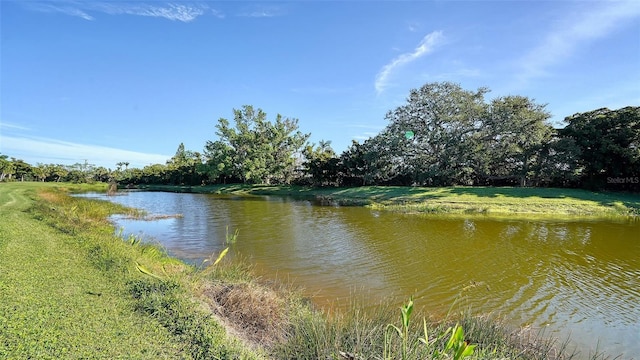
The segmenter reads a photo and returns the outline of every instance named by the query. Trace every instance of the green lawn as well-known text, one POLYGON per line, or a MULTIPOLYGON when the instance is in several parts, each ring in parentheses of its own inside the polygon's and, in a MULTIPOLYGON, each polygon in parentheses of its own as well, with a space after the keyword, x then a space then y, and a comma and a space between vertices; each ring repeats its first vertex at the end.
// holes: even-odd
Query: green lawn
POLYGON ((109 213, 129 211, 110 202, 73 198, 65 195, 68 190, 88 190, 88 186, 33 183, 0 183, 0 359, 208 359, 221 358, 248 359, 260 357, 227 336, 225 329, 195 303, 188 278, 194 269, 174 259, 167 257, 162 250, 152 245, 133 241, 126 242, 113 236, 114 229, 106 220, 109 213), (163 275, 162 279, 144 274, 141 269, 163 275), (74 189, 58 190, 63 185, 74 189))
POLYGON ((315 199, 319 199, 325 202, 346 205, 362 205, 380 209, 408 212, 444 214, 477 214, 497 216, 611 217, 640 216, 640 194, 604 192, 594 192, 577 189, 503 187, 452 187, 430 188, 425 187, 373 186, 342 188, 310 188, 295 186, 240 185, 236 184, 196 187, 160 186, 142 187, 153 190, 211 193, 269 195, 291 196, 315 199))
POLYGON ((180 358, 181 346, 172 335, 153 319, 133 311, 131 300, 122 295, 125 291, 122 283, 111 279, 88 262, 85 255, 72 245, 76 241, 69 236, 61 234, 42 222, 35 220, 26 210, 32 202, 28 193, 34 191, 28 186, 17 186, 13 184, 0 184, 0 271, 0 358, 6 359, 111 358, 144 359, 180 358))

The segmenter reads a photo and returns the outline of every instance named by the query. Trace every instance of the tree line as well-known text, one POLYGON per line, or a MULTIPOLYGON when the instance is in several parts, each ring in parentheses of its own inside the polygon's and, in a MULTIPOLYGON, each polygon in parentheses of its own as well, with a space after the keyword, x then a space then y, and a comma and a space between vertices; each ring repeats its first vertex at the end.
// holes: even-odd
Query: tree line
POLYGON ((114 171, 88 164, 31 166, 19 160, 0 155, 0 180, 85 181, 117 181, 122 184, 152 184, 201 185, 225 183, 294 184, 321 186, 401 185, 406 186, 517 186, 562 187, 640 191, 640 106, 630 106, 615 110, 599 109, 566 117, 564 128, 555 128, 548 122, 551 116, 544 106, 525 96, 510 95, 487 100, 488 89, 464 90, 458 83, 436 82, 411 90, 406 103, 386 114, 387 126, 379 133, 361 143, 355 141, 340 155, 336 154, 328 140, 313 144, 308 141, 310 134, 299 131, 298 120, 277 115, 273 121, 268 120, 266 112, 248 105, 233 110, 233 119, 220 118, 215 127, 216 140, 207 141, 202 152, 186 150, 183 144, 179 145, 175 155, 164 164, 149 165, 141 169, 129 168, 127 162, 120 162, 114 171))

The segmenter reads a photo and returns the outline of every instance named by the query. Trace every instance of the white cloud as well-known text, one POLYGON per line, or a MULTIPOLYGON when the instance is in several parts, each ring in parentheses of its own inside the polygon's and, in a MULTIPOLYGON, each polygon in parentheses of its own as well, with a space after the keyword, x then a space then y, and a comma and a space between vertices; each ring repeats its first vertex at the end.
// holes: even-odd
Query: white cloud
POLYGON ((389 79, 393 72, 397 69, 433 51, 436 46, 441 43, 443 36, 441 31, 434 31, 434 32, 427 34, 413 52, 409 53, 404 53, 395 58, 388 64, 383 67, 381 71, 376 75, 375 88, 378 94, 382 93, 388 85, 389 79))
MULTIPOLYGON (((89 15, 89 12, 102 13, 113 15, 122 15, 120 14, 139 16, 163 18, 174 21, 188 22, 192 21, 208 12, 209 8, 206 4, 200 3, 193 4, 181 3, 166 3, 154 2, 150 3, 136 2, 83 2, 71 0, 61 0, 50 2, 26 2, 27 8, 35 11, 48 12, 56 12, 71 16, 81 17, 86 20, 94 20, 93 16, 89 15)), ((210 13, 219 18, 225 17, 221 13, 213 9, 210 13)))
POLYGON ((51 13, 60 13, 71 16, 79 17, 89 21, 94 20, 94 17, 77 7, 75 2, 59 1, 61 2, 24 2, 29 10, 51 13))
POLYGON ((159 17, 174 21, 189 22, 204 14, 207 7, 203 5, 187 5, 179 4, 153 5, 141 3, 137 4, 115 3, 100 3, 95 5, 96 9, 112 15, 123 14, 150 17, 159 17))
POLYGON ((422 27, 422 25, 420 23, 416 22, 408 22, 407 25, 407 30, 411 32, 418 32, 422 27))
POLYGON ((258 18, 263 17, 272 17, 276 16, 275 14, 267 11, 252 11, 254 12, 247 13, 243 13, 238 16, 249 17, 254 17, 258 18))
POLYGON ((150 164, 165 163, 172 156, 159 154, 152 154, 108 147, 82 144, 37 137, 23 137, 1 136, 0 141, 0 153, 21 159, 33 165, 37 163, 57 163, 69 165, 86 161, 90 163, 108 168, 113 168, 117 162, 126 161, 130 163, 130 167, 141 168, 150 164))
POLYGON ((582 46, 591 41, 605 37, 617 28, 624 25, 626 21, 640 16, 640 1, 610 1, 612 2, 585 3, 585 10, 568 17, 545 36, 542 42, 518 62, 521 67, 519 79, 522 84, 533 78, 547 76, 548 68, 569 58, 582 46))
POLYGON ((29 128, 19 125, 13 124, 3 121, 1 122, 0 123, 0 129, 4 129, 23 130, 30 130, 29 128))
POLYGON ((284 14, 282 7, 277 6, 270 6, 261 5, 257 6, 252 6, 241 12, 236 15, 242 17, 265 18, 281 16, 284 14))

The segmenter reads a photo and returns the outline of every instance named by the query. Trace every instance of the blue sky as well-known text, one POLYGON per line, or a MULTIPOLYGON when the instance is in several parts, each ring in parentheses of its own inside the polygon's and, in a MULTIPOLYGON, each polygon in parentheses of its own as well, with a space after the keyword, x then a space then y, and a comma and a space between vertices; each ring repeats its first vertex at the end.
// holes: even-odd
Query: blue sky
POLYGON ((31 162, 71 164, 83 161, 113 169, 122 160, 134 168, 167 161, 182 141, 188 150, 202 151, 207 140, 216 140, 215 126, 219 117, 232 118, 232 109, 248 104, 264 109, 271 120, 278 114, 299 119, 300 130, 312 133, 311 141, 328 140, 339 154, 354 140, 362 141, 386 127, 385 113, 405 103, 409 90, 429 82, 452 81, 471 91, 485 85, 492 90, 487 99, 508 95, 524 95, 546 105, 558 125, 568 115, 604 107, 615 109, 629 105, 640 106, 640 1, 382 1, 211 2, 117 1, 0 1, 0 5, 1 38, 0 153, 31 162))

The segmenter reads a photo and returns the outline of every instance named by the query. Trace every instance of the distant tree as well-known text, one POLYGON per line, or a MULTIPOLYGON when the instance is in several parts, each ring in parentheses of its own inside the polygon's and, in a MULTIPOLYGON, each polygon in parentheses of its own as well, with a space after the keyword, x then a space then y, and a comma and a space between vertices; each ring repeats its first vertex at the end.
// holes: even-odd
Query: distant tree
POLYGON ((226 156, 230 157, 230 170, 226 170, 227 164, 223 162, 225 174, 230 174, 246 183, 289 183, 293 178, 296 166, 296 154, 300 153, 309 136, 298 131, 298 119, 283 118, 279 113, 274 122, 267 121, 267 114, 260 109, 254 110, 252 106, 246 105, 239 109, 234 109, 234 118, 235 126, 231 126, 230 122, 226 119, 220 118, 216 127, 220 143, 209 141, 206 146, 205 155, 208 164, 216 166, 211 163, 220 157, 226 162, 226 156))
POLYGON ((90 172, 90 176, 93 181, 102 182, 109 182, 109 181, 111 177, 111 171, 108 169, 104 167, 100 166, 100 167, 93 168, 90 172))
POLYGON ((418 89, 411 90, 406 104, 387 113, 386 119, 391 123, 371 141, 380 148, 378 160, 386 159, 386 164, 397 164, 394 176, 406 176, 412 179, 415 184, 436 186, 471 183, 474 163, 469 155, 476 149, 477 135, 487 110, 483 96, 489 91, 484 88, 473 91, 464 90, 457 84, 446 82, 429 83, 418 89))
POLYGON ((315 186, 326 186, 330 185, 334 186, 338 184, 339 167, 338 167, 340 159, 336 155, 335 151, 331 147, 331 141, 327 141, 321 140, 317 146, 314 144, 307 144, 302 152, 304 158, 303 167, 303 171, 306 175, 309 182, 315 186))
POLYGON ((390 173, 380 166, 383 162, 388 164, 388 154, 380 153, 374 144, 377 138, 369 138, 362 144, 354 140, 349 148, 340 155, 339 170, 340 184, 348 186, 362 186, 383 183, 376 180, 385 180, 384 176, 390 173))
POLYGON ((15 172, 15 168, 12 161, 10 160, 9 159, 8 155, 0 154, 0 181, 9 180, 15 172))
POLYGON ((205 164, 204 171, 208 182, 213 183, 226 183, 229 179, 233 179, 236 173, 236 170, 234 164, 234 156, 235 152, 233 148, 229 145, 220 140, 207 142, 204 153, 205 153, 205 164))
POLYGON ((640 185, 635 182, 640 175, 640 107, 629 106, 616 110, 611 110, 604 108, 582 113, 578 113, 565 118, 566 127, 558 131, 561 137, 572 142, 575 147, 576 158, 575 160, 581 172, 581 177, 585 187, 596 189, 604 188, 608 185, 616 189, 639 189, 640 185))
POLYGON ((141 172, 138 182, 144 184, 164 184, 168 182, 168 169, 166 165, 162 164, 153 164, 144 167, 141 172))
POLYGON ((516 179, 520 186, 528 186, 530 180, 536 178, 541 152, 550 141, 554 131, 552 126, 547 122, 551 114, 545 110, 545 105, 541 105, 526 97, 518 96, 507 96, 495 99, 491 102, 488 114, 479 133, 481 142, 478 153, 482 154, 483 158, 475 163, 485 165, 480 167, 482 175, 490 179, 516 179))
POLYGON ((52 165, 51 172, 52 176, 54 177, 54 181, 58 182, 63 181, 64 181, 67 176, 69 172, 66 166, 59 164, 54 164, 56 165, 52 165))
POLYGON ((543 145, 539 155, 537 166, 537 174, 535 186, 572 187, 580 187, 580 179, 581 169, 577 162, 579 151, 573 139, 560 137, 556 128, 551 139, 547 144, 543 145))
POLYGON ((11 157, 11 161, 16 180, 24 181, 27 180, 31 180, 33 177, 31 165, 20 159, 18 159, 11 157))
POLYGON ((174 156, 167 161, 167 168, 170 182, 174 184, 196 185, 200 185, 202 180, 198 171, 199 168, 202 164, 202 157, 200 153, 186 150, 184 144, 180 143, 174 156))
POLYGON ((46 165, 41 163, 37 163, 36 166, 32 166, 32 171, 33 175, 37 178, 38 181, 43 182, 47 179, 48 175, 48 170, 46 165))

